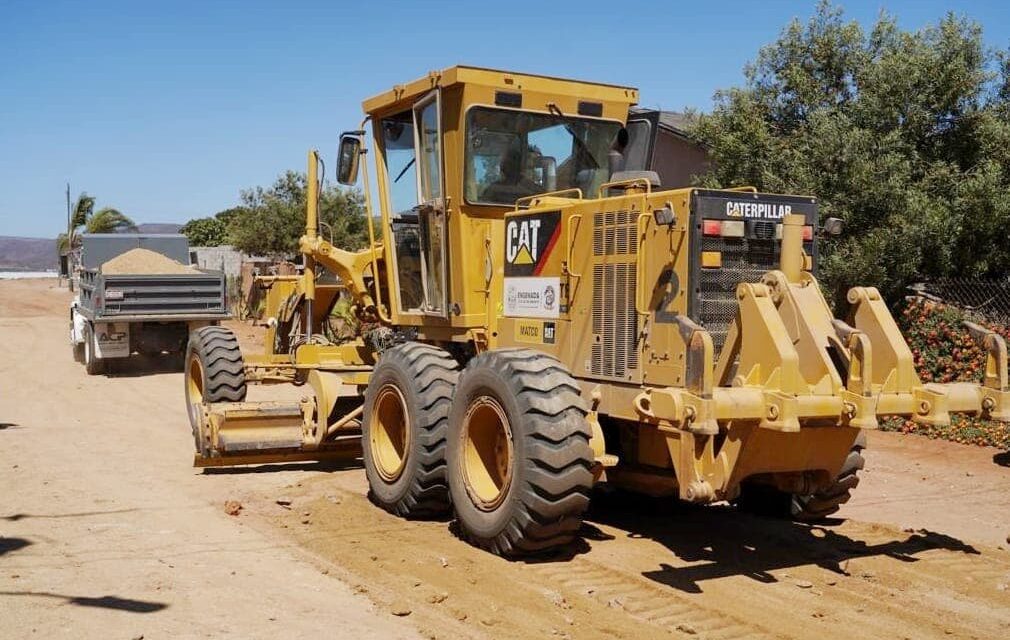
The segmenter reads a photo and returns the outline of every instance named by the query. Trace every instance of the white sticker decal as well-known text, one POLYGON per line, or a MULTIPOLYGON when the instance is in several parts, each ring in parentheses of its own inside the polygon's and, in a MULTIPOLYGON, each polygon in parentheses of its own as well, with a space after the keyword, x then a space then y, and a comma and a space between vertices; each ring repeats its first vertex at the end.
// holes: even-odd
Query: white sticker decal
POLYGON ((513 277, 504 279, 504 315, 511 317, 558 318, 559 311, 560 277, 513 277))

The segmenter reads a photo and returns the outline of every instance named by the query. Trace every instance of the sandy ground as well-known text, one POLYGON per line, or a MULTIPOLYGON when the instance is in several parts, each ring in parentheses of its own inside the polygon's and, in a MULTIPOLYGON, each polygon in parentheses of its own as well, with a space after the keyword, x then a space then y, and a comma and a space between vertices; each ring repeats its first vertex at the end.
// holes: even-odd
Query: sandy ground
MULTIPOLYGON (((0 282, 0 488, 0 637, 54 636, 119 638, 196 637, 272 637, 589 638, 1010 638, 1010 456, 1003 452, 886 433, 871 433, 863 482, 837 519, 818 527, 744 516, 725 506, 699 508, 597 492, 581 543, 562 555, 533 562, 507 562, 476 550, 455 538, 451 522, 404 522, 370 505, 359 465, 296 464, 201 472, 191 469, 191 440, 182 402, 181 375, 175 372, 89 377, 72 360, 64 338, 66 293, 37 282, 0 282), (237 499, 244 507, 237 517, 224 515, 224 501, 237 499)), ((253 340, 255 331, 242 329, 243 342, 253 340)))
POLYGON ((72 358, 67 337, 67 294, 50 281, 0 281, 0 531, 0 638, 280 638, 417 638, 414 628, 376 608, 342 581, 326 575, 328 566, 292 546, 286 536, 265 534, 245 525, 245 518, 225 515, 223 505, 237 488, 270 492, 303 474, 286 472, 230 477, 205 477, 192 468, 192 444, 182 404, 182 381, 180 372, 89 377, 72 358))

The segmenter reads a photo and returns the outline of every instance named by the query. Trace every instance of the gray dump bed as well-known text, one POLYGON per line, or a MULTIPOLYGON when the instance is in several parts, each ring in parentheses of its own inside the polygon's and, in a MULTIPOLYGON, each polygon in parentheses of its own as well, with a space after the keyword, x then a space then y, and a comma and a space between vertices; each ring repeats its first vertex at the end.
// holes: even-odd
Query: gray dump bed
POLYGON ((80 309, 91 321, 165 321, 210 320, 227 318, 225 278, 223 272, 194 269, 194 273, 153 274, 149 273, 103 274, 101 268, 106 262, 135 248, 142 248, 154 251, 183 264, 190 262, 186 236, 162 234, 89 234, 83 236, 81 259, 83 269, 80 275, 80 309))

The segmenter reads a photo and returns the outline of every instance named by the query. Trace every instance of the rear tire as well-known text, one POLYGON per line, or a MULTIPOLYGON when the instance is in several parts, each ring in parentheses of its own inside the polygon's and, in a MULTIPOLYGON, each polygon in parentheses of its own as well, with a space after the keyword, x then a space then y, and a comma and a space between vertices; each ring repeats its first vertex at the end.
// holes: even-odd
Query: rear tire
POLYGON ((393 514, 407 518, 437 517, 449 512, 449 502, 445 456, 449 409, 454 386, 458 377, 458 364, 447 351, 431 345, 412 342, 395 346, 383 352, 371 376, 365 394, 362 427, 363 459, 372 502, 393 514))
POLYGON ((86 371, 88 375, 97 375, 105 372, 105 361, 97 355, 97 345, 94 333, 93 327, 90 323, 86 323, 84 327, 84 348, 83 359, 86 371))
POLYGON ((451 497, 462 536, 477 546, 499 555, 514 557, 549 551, 573 541, 580 528, 592 484, 593 454, 589 444, 591 432, 578 385, 562 364, 548 355, 528 349, 500 349, 479 355, 466 366, 454 393, 450 419, 451 429, 447 454, 451 497))
POLYGON ((741 509, 754 514, 790 518, 798 521, 815 522, 823 519, 837 512, 843 504, 849 501, 852 492, 859 484, 858 471, 864 468, 865 460, 862 453, 866 446, 865 434, 860 432, 851 449, 836 480, 828 487, 822 491, 810 494, 792 494, 780 491, 771 486, 759 484, 744 484, 735 504, 741 509))
POLYGON ((245 400, 247 388, 244 373, 244 363, 238 341, 229 329, 216 326, 206 326, 191 332, 186 351, 184 372, 186 405, 192 428, 196 450, 203 455, 207 454, 208 446, 202 432, 202 405, 217 402, 240 402, 245 400))

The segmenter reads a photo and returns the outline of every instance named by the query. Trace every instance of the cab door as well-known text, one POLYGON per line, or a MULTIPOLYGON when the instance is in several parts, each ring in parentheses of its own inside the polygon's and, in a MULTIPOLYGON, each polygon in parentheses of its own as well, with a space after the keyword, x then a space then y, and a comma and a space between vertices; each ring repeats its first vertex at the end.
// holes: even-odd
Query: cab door
POLYGON ((420 311, 428 316, 448 317, 447 242, 446 200, 444 189, 440 92, 436 89, 424 97, 413 106, 413 115, 417 164, 418 216, 423 297, 420 311))

